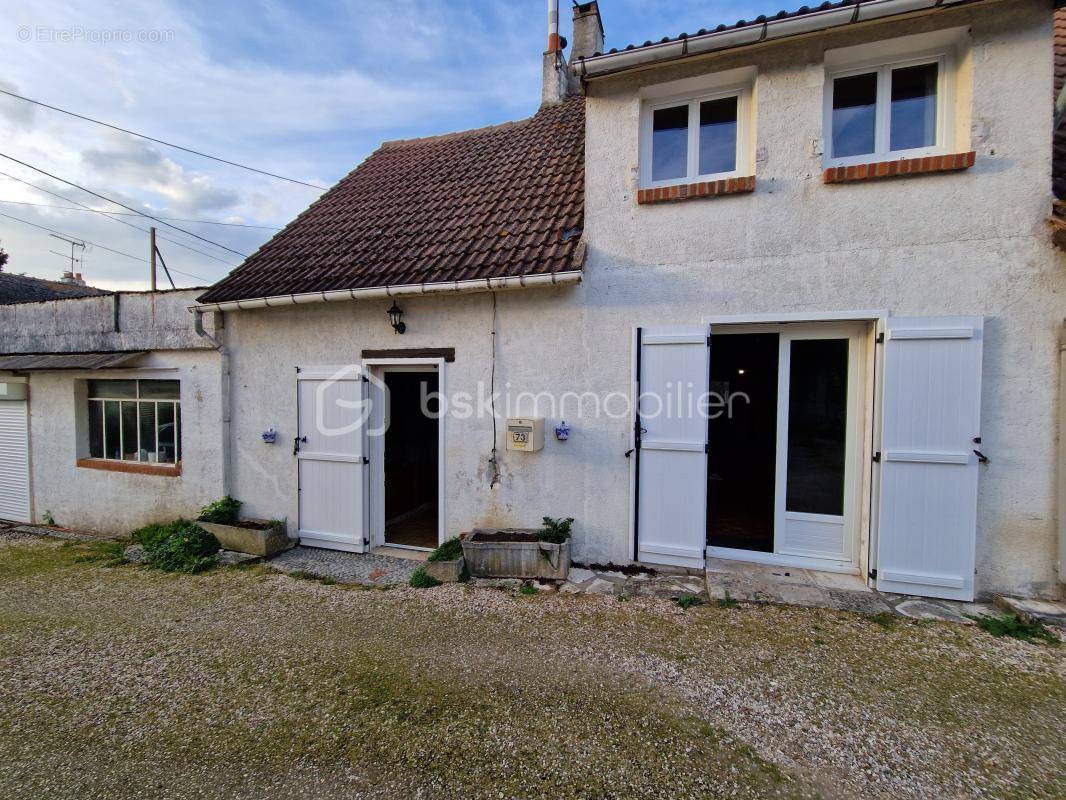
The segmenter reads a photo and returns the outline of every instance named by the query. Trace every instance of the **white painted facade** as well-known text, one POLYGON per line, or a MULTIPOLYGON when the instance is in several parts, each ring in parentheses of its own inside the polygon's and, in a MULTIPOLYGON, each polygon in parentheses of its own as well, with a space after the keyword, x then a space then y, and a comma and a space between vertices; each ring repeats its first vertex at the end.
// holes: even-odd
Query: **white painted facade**
MULTIPOLYGON (((1051 13, 1046 3, 1023 0, 946 11, 933 16, 855 28, 592 82, 587 86, 586 217, 587 266, 581 286, 498 293, 496 385, 511 395, 572 392, 631 397, 636 326, 695 325, 712 320, 867 320, 868 347, 884 317, 979 315, 985 319, 980 433, 991 462, 981 467, 976 512, 976 589, 981 596, 997 591, 1050 596, 1056 592, 1056 473, 1058 336, 1066 310, 1064 260, 1052 247, 1045 220, 1050 204, 1051 144, 1049 112, 1052 89, 1051 13), (976 166, 965 172, 838 186, 822 185, 822 158, 811 145, 822 136, 825 51, 951 28, 969 29, 958 88, 960 148, 977 150, 976 166), (637 206, 642 89, 740 68, 752 70, 757 189, 753 194, 648 206, 637 206)), ((233 492, 253 515, 298 518, 297 470, 290 446, 296 425, 296 365, 359 363, 362 349, 455 347, 456 361, 442 366, 449 393, 474 391, 491 373, 493 300, 484 294, 403 299, 408 334, 397 337, 386 323, 387 301, 343 302, 226 313, 226 338, 232 366, 233 492), (259 434, 272 426, 279 431, 278 444, 264 445, 259 434)), ((575 517, 575 559, 625 562, 632 558, 632 418, 581 416, 571 407, 546 416, 547 431, 564 417, 574 430, 566 443, 549 436, 543 451, 531 454, 508 451, 497 434, 501 483, 489 489, 493 423, 487 418, 448 418, 445 431, 444 528, 449 536, 479 525, 536 525, 542 515, 575 517)), ((863 419, 859 567, 870 566, 873 469, 866 466, 873 419, 863 419)), ((524 406, 498 409, 498 417, 536 414, 529 396, 524 406)))

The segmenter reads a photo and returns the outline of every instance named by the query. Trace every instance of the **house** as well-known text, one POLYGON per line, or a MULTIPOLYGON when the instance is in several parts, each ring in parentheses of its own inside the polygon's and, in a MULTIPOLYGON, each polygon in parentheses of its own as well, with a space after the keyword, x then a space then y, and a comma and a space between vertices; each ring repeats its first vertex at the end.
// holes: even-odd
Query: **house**
POLYGON ((55 281, 7 272, 0 269, 0 305, 14 303, 43 301, 71 297, 96 296, 111 294, 107 291, 86 285, 80 273, 65 272, 60 280, 55 281))
POLYGON ((148 522, 187 517, 224 494, 227 400, 222 356, 213 341, 210 324, 199 336, 186 309, 200 289, 152 292, 125 292, 0 306, 0 456, 0 519, 22 522, 53 520, 63 526, 111 532, 127 532, 148 522))
POLYGON ((417 140, 386 143, 249 259, 190 305, 197 329, 210 325, 228 398, 228 447, 217 448, 225 487, 253 516, 283 519, 304 544, 361 552, 387 546, 425 549, 473 526, 535 526, 542 516, 575 517, 575 559, 701 569, 709 558, 853 574, 881 590, 964 600, 996 593, 1054 597, 1061 592, 1061 364, 1066 267, 1052 240, 1053 36, 1051 6, 1036 0, 869 0, 829 4, 608 50, 598 2, 577 3, 568 60, 551 2, 541 110, 525 121, 417 140))

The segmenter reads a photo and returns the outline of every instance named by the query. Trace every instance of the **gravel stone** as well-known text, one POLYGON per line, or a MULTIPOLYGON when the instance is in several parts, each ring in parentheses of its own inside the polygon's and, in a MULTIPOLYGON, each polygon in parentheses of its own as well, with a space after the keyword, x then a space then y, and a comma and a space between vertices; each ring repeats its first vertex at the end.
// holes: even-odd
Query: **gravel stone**
POLYGON ((319 578, 328 578, 341 583, 350 583, 382 587, 405 585, 422 562, 372 554, 350 553, 303 546, 297 546, 266 561, 270 567, 286 573, 300 572, 319 578))

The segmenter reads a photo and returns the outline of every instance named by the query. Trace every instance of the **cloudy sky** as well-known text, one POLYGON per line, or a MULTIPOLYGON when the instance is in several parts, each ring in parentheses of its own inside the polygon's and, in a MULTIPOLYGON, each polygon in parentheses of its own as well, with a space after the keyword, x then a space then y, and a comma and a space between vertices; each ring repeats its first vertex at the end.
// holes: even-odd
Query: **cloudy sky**
MULTIPOLYGON (((338 0, 318 2, 187 0, 181 2, 4 0, 5 12, 0 20, 0 88, 151 136, 319 186, 331 186, 385 140, 437 134, 525 117, 536 110, 546 25, 546 0, 338 0)), ((179 286, 203 286, 219 279, 318 196, 320 191, 224 165, 0 95, 0 153, 109 197, 229 248, 225 250, 158 223, 161 251, 179 286)), ((107 288, 146 289, 149 221, 132 215, 109 217, 76 208, 123 210, 0 156, 0 246, 10 254, 7 271, 55 279, 69 264, 70 246, 50 235, 51 231, 87 242, 78 268, 91 284, 107 288)), ((609 48, 778 11, 762 0, 600 0, 609 48)), ((569 30, 569 2, 562 0, 564 36, 569 30)))

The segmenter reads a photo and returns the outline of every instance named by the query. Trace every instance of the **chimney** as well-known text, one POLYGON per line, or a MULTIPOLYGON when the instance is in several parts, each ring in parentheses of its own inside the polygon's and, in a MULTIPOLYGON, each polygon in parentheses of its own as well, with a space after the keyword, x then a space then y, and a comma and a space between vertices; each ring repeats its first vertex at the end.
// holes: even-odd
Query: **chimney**
POLYGON ((547 49, 543 55, 542 78, 542 107, 561 102, 569 92, 569 72, 562 52, 567 42, 559 36, 559 0, 548 0, 548 40, 547 49))
POLYGON ((597 0, 589 2, 576 3, 573 8, 573 41, 570 56, 570 64, 573 65, 579 58, 587 58, 597 53, 602 53, 604 48, 604 30, 597 0))

